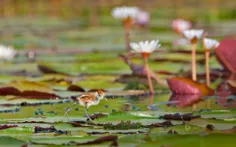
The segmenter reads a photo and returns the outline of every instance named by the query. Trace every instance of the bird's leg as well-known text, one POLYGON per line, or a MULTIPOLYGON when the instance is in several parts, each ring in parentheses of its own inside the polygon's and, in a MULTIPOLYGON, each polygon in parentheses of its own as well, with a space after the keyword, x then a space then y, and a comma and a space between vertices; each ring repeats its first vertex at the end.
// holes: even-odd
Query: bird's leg
POLYGON ((65 111, 64 117, 67 117, 67 120, 70 121, 68 117, 69 112, 73 109, 72 108, 78 103, 74 103, 70 108, 66 108, 66 113, 65 111))
POLYGON ((85 114, 88 119, 92 122, 92 120, 88 114, 88 112, 87 114, 88 108, 86 104, 85 106, 85 114))

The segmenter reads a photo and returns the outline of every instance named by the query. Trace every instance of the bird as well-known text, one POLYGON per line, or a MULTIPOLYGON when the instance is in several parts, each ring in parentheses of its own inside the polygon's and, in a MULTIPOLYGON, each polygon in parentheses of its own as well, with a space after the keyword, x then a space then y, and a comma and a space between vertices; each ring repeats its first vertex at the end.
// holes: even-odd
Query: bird
POLYGON ((90 121, 92 121, 92 120, 89 116, 87 112, 89 107, 93 105, 98 105, 100 101, 101 100, 103 99, 108 100, 105 97, 105 91, 102 89, 98 89, 94 94, 86 93, 85 93, 78 97, 75 97, 73 98, 76 103, 73 104, 71 108, 67 109, 65 115, 68 119, 68 114, 70 110, 71 112, 73 105, 74 107, 77 103, 78 104, 85 107, 85 114, 90 121))

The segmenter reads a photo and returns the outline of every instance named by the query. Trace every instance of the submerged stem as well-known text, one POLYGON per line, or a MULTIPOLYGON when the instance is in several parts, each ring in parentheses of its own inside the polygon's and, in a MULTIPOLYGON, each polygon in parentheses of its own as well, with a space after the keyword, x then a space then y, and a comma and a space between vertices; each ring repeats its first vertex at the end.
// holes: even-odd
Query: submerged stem
POLYGON ((130 30, 128 28, 124 28, 125 30, 125 39, 126 47, 126 51, 129 52, 130 50, 130 30))
POLYGON ((147 75, 148 82, 150 90, 150 93, 153 94, 154 94, 154 89, 153 88, 152 81, 149 68, 148 61, 148 57, 145 57, 144 60, 145 64, 145 68, 147 75))

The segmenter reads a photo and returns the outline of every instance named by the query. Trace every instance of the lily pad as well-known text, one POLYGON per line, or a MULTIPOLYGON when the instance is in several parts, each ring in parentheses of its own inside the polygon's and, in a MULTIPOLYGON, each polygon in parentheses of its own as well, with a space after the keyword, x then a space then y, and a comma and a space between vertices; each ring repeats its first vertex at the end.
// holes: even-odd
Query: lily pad
POLYGON ((0 145, 2 147, 8 147, 6 146, 13 147, 18 147, 26 144, 26 142, 10 137, 6 136, 1 136, 0 139, 1 144, 0 145))
POLYGON ((169 86, 172 91, 176 94, 199 94, 201 96, 211 95, 215 92, 210 88, 205 85, 206 84, 199 83, 190 79, 184 78, 169 78, 168 81, 169 86))
POLYGON ((197 118, 199 119, 194 119, 189 122, 189 124, 198 126, 202 127, 206 127, 208 124, 212 125, 218 130, 224 130, 231 129, 236 126, 236 120, 228 121, 213 119, 209 119, 197 118))
POLYGON ((236 61, 236 60, 233 55, 235 55, 236 53, 236 47, 235 49, 236 44, 236 40, 230 39, 224 39, 226 40, 222 40, 216 50, 216 54, 221 64, 228 70, 233 73, 236 73, 236 65, 234 64, 236 61))

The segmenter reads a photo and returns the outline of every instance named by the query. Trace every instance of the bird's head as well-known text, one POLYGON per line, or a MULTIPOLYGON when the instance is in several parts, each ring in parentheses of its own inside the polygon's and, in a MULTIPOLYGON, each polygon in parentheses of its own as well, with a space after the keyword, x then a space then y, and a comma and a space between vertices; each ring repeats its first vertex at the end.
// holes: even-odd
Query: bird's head
POLYGON ((100 100, 103 99, 107 100, 105 97, 105 91, 102 89, 100 89, 95 92, 96 97, 100 100))

